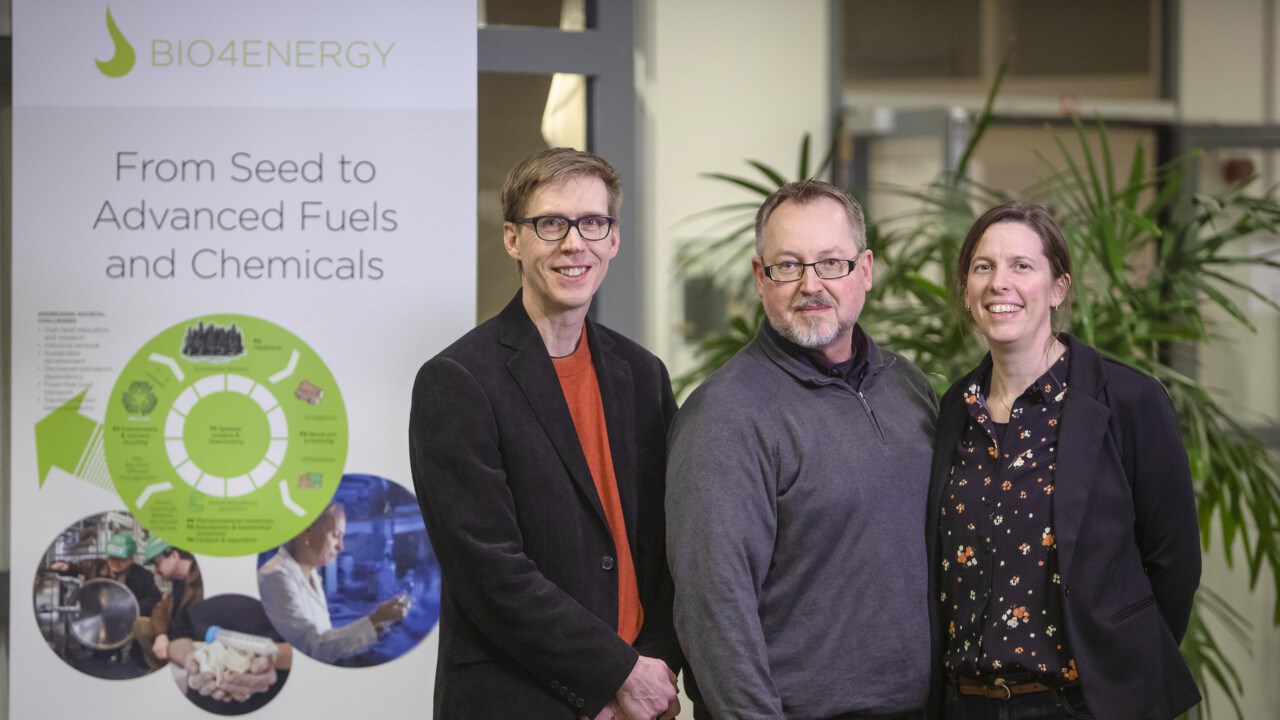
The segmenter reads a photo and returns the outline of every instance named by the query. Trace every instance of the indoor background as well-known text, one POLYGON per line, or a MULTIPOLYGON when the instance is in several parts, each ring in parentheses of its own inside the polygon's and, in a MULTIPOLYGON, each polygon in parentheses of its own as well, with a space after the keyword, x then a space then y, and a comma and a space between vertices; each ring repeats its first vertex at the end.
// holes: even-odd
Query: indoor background
MULTIPOLYGON (((707 228, 694 214, 752 197, 703 173, 750 173, 749 158, 793 174, 801 138, 808 132, 819 151, 834 138, 838 150, 834 178, 859 190, 872 220, 913 212, 911 201, 882 189, 890 185, 921 187, 954 165, 1003 61, 1010 66, 989 128, 972 161, 972 178, 992 187, 1021 191, 1044 176, 1034 153, 1056 153, 1050 127, 1070 133, 1069 115, 1106 121, 1114 153, 1125 158, 1141 143, 1152 166, 1196 147, 1204 150, 1193 175, 1194 192, 1221 192, 1248 170, 1259 194, 1280 180, 1280 0, 894 0, 479 0, 478 237, 473 240, 478 256, 477 322, 496 314, 519 285, 514 265, 502 249, 498 190, 514 161, 547 145, 584 146, 616 164, 624 180, 623 246, 594 310, 601 320, 646 344, 678 375, 691 368, 696 337, 722 319, 722 304, 692 291, 700 280, 675 274, 678 251, 707 228)), ((1280 446, 1280 316, 1261 302, 1243 302, 1257 333, 1233 331, 1195 350, 1197 377, 1274 450, 1280 446)), ((1244 718, 1280 717, 1280 631, 1273 622, 1274 582, 1264 569, 1256 591, 1249 591, 1247 572, 1228 569, 1215 551, 1206 564, 1203 582, 1225 596, 1254 628, 1241 644, 1227 638, 1222 645, 1242 677, 1244 718)), ((0 527, 8 526, 10 196, 11 176, 11 21, 7 0, 0 4, 0 210, 3 221, 0 312, 0 527)), ((7 695, 8 529, 0 537, 0 696, 7 695)), ((1241 279, 1280 301, 1279 274, 1255 272, 1241 279)), ((1278 238, 1252 238, 1245 252, 1274 252, 1278 238)), ((1230 707, 1209 688, 1218 717, 1232 717, 1230 707)))

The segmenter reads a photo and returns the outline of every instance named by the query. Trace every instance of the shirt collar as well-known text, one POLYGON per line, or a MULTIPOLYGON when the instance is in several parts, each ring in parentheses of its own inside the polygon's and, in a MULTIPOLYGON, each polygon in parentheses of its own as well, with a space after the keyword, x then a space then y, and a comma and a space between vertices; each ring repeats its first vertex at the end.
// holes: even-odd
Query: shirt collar
MULTIPOLYGON (((1068 386, 1066 382, 1069 365, 1070 346, 1068 344, 1063 352, 1037 380, 1025 388, 1018 398, 1032 404, 1061 403, 1065 397, 1068 386)), ((964 400, 969 409, 971 416, 981 421, 987 417, 987 396, 991 382, 992 365, 988 354, 975 378, 975 382, 964 391, 964 400)))
POLYGON ((776 330, 767 319, 762 325, 762 329, 774 344, 786 354, 814 369, 822 376, 836 378, 844 381, 855 388, 859 387, 869 368, 871 359, 870 340, 860 324, 855 324, 852 339, 852 354, 850 358, 840 363, 831 363, 820 353, 803 347, 791 341, 776 330))

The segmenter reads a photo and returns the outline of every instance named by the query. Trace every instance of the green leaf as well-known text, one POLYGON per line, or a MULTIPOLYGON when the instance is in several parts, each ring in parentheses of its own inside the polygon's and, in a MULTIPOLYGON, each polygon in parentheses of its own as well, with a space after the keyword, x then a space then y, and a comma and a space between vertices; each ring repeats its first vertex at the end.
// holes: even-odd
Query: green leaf
POLYGON ((809 133, 806 132, 803 136, 799 154, 798 165, 797 179, 806 179, 810 177, 809 169, 810 143, 811 139, 809 133))
MULTIPOLYGON (((774 184, 773 190, 786 184, 787 180, 777 171, 771 167, 759 161, 753 160, 748 160, 747 162, 761 172, 770 182, 774 184)), ((769 190, 768 195, 774 191, 769 190)))
POLYGON ((774 190, 756 182, 741 177, 723 173, 702 173, 703 177, 720 180, 730 183, 751 191, 763 197, 767 196, 774 190))
POLYGON ((984 102, 983 108, 975 122, 974 129, 948 184, 953 187, 957 187, 961 181, 967 179, 968 166, 979 141, 984 134, 992 119, 994 104, 999 91, 1009 67, 1007 56, 999 67, 992 85, 984 102))

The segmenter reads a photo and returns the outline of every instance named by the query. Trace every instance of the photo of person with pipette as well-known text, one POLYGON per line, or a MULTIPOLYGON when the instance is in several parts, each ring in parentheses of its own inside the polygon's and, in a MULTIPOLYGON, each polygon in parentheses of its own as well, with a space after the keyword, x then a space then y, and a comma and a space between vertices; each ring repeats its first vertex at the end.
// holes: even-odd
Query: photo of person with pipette
POLYGON ((387 479, 370 475, 345 475, 331 503, 305 531, 275 550, 259 557, 258 583, 263 606, 273 626, 285 640, 309 657, 330 664, 354 667, 375 665, 396 658, 413 647, 434 627, 439 607, 439 573, 414 496, 405 489, 387 479))

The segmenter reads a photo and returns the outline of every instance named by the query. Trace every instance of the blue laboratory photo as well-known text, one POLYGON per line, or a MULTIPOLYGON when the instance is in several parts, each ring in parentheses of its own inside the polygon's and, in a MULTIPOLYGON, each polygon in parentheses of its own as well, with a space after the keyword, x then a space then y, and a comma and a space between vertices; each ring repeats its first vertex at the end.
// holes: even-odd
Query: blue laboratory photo
POLYGON ((429 542, 414 494, 389 479, 372 475, 344 474, 332 502, 308 528, 282 546, 259 555, 258 582, 263 607, 273 626, 287 642, 311 658, 342 667, 366 667, 390 661, 412 650, 435 626, 439 616, 441 584, 439 567, 429 542))

